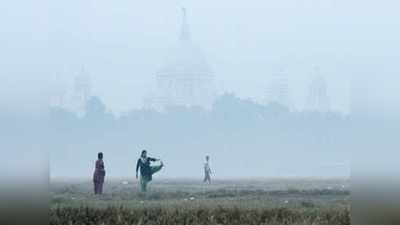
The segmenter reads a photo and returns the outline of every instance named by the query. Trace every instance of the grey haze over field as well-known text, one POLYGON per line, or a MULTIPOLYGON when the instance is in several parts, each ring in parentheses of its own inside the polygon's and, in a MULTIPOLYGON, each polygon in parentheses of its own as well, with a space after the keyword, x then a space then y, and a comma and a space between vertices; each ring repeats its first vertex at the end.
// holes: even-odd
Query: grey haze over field
POLYGON ((43 174, 50 168, 53 176, 91 177, 94 159, 98 151, 104 151, 109 176, 131 176, 138 152, 144 148, 149 150, 153 156, 164 158, 168 169, 161 176, 170 177, 197 177, 205 154, 210 154, 213 167, 220 177, 279 176, 346 176, 350 175, 350 159, 365 159, 361 167, 367 168, 380 163, 391 172, 398 171, 396 152, 400 145, 397 136, 399 130, 400 94, 398 90, 400 68, 397 63, 400 54, 399 3, 395 1, 327 0, 234 1, 120 0, 114 1, 106 0, 32 1, 15 0, 0 3, 0 137, 0 148, 7 161, 0 168, 0 178, 15 172, 25 175, 27 170, 43 174), (198 108, 173 108, 164 112, 142 110, 144 100, 157 90, 158 72, 174 54, 179 42, 182 20, 182 7, 186 8, 191 40, 201 50, 210 68, 205 74, 212 78, 216 89, 215 104, 208 112, 198 108), (82 105, 87 112, 79 116, 67 110, 49 107, 53 96, 72 89, 74 80, 82 71, 90 77, 92 91, 89 100, 82 105), (271 81, 282 72, 287 77, 287 83, 279 81, 271 89, 287 89, 292 111, 275 104, 265 104, 271 81), (326 99, 323 107, 332 109, 316 113, 305 109, 308 101, 318 105, 319 99, 326 99), (391 164, 386 164, 385 157, 392 158, 391 164), (49 161, 46 153, 50 153, 51 166, 45 163, 49 161), (181 162, 182 155, 188 158, 181 162))
POLYGON ((193 40, 203 51, 215 74, 218 93, 233 92, 242 97, 262 101, 271 75, 276 71, 283 68, 288 76, 291 95, 295 108, 302 109, 306 100, 308 84, 312 78, 313 68, 317 66, 327 81, 332 110, 350 112, 351 82, 366 88, 370 94, 368 103, 371 110, 398 111, 399 94, 395 90, 399 81, 399 68, 395 62, 400 51, 397 42, 400 33, 396 29, 400 20, 395 10, 400 6, 396 1, 349 1, 339 0, 229 1, 225 0, 215 1, 208 0, 200 1, 147 1, 127 0, 111 1, 101 0, 81 1, 75 0, 59 2, 44 0, 42 1, 9 1, 2 3, 0 18, 1 35, 0 40, 1 81, 0 88, 0 107, 5 111, 17 111, 37 112, 47 107, 49 97, 58 87, 68 85, 84 65, 91 77, 94 95, 100 96, 111 110, 116 113, 125 112, 143 106, 143 100, 155 86, 155 74, 177 42, 181 19, 181 6, 186 7, 193 40))

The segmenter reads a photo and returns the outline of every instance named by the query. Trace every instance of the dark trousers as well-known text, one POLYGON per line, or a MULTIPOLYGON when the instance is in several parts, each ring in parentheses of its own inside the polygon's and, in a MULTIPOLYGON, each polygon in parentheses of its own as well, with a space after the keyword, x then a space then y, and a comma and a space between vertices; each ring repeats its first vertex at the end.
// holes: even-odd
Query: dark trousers
MULTIPOLYGON (((151 180, 151 178, 148 178, 141 175, 140 182, 141 191, 144 192, 148 191, 147 190, 147 185, 151 180)), ((161 165, 157 166, 152 166, 151 169, 151 176, 162 169, 163 166, 161 165)))
POLYGON ((206 182, 211 183, 211 177, 209 172, 205 172, 205 176, 203 182, 206 182))
POLYGON ((94 192, 96 195, 99 194, 103 194, 103 183, 105 182, 94 182, 94 192))

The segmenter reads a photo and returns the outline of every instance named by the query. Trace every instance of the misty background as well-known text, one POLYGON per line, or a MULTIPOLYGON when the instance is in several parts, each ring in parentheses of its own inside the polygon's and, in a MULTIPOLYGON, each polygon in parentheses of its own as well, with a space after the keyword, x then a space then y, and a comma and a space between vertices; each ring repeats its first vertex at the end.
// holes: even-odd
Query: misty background
POLYGON ((51 174, 55 176, 90 176, 97 151, 104 151, 107 172, 111 176, 133 176, 135 163, 141 149, 148 149, 151 155, 163 158, 167 166, 160 177, 200 176, 205 153, 211 155, 211 166, 219 177, 306 176, 349 176, 351 155, 362 150, 373 158, 384 145, 395 154, 398 143, 394 136, 399 127, 398 119, 400 95, 397 87, 399 82, 397 61, 399 52, 399 18, 397 11, 400 5, 394 1, 346 1, 342 0, 226 1, 139 1, 131 0, 109 1, 103 0, 58 2, 46 0, 38 1, 17 1, 1 2, 0 13, 0 68, 1 150, 5 159, 3 173, 16 169, 22 173, 43 164, 44 153, 50 153, 51 174), (182 18, 181 7, 187 8, 187 18, 193 43, 201 49, 215 77, 215 101, 209 110, 193 107, 173 107, 161 112, 144 107, 146 99, 156 88, 156 74, 179 41, 182 18), (51 106, 51 100, 55 95, 73 89, 74 78, 83 72, 90 78, 91 89, 89 103, 83 106, 83 115, 67 109, 51 106), (306 110, 309 85, 316 72, 325 79, 330 111, 312 112, 306 110), (290 108, 268 102, 267 87, 276 72, 283 70, 287 78, 291 103, 290 108), (371 147, 370 142, 376 144, 377 148, 371 147))

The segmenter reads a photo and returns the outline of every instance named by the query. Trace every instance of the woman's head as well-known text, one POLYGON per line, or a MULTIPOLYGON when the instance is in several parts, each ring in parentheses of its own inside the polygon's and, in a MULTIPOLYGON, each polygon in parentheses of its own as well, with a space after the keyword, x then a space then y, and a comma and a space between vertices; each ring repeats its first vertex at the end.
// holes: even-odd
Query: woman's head
POLYGON ((146 150, 142 150, 141 155, 141 157, 145 157, 143 158, 147 157, 147 151, 146 150))
POLYGON ((104 153, 100 152, 98 154, 98 159, 103 159, 103 154, 104 153))

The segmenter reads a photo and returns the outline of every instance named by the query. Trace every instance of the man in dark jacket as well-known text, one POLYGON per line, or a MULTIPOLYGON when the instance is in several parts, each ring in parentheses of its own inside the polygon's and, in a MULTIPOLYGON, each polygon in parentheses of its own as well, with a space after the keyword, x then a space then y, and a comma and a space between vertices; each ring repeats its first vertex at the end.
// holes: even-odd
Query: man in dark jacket
POLYGON ((138 180, 138 175, 139 169, 140 167, 140 183, 142 193, 147 191, 147 185, 152 179, 152 175, 157 172, 161 170, 163 166, 163 162, 159 159, 151 158, 152 157, 147 157, 147 151, 143 150, 141 154, 141 157, 137 160, 136 171, 136 177, 138 180), (160 165, 158 166, 150 166, 151 162, 155 162, 156 161, 160 161, 160 165))

